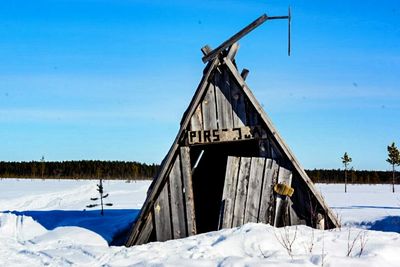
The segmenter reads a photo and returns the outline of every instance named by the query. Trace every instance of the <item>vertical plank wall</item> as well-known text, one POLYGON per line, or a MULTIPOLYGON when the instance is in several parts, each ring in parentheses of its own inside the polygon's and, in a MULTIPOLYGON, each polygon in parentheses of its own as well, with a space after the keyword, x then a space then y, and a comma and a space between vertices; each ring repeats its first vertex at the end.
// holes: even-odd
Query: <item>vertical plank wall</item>
MULTIPOLYGON (((236 227, 244 224, 250 222, 274 223, 276 214, 281 217, 277 212, 283 213, 281 207, 287 207, 287 201, 283 200, 279 200, 279 197, 274 198, 273 185, 277 182, 289 181, 291 178, 291 172, 283 167, 279 167, 276 161, 271 159, 260 157, 228 157, 226 174, 222 200, 223 205, 220 217, 220 228, 236 227)), ((284 217, 288 219, 288 215, 284 213, 284 217)))
POLYGON ((154 222, 157 241, 165 241, 165 240, 181 238, 196 234, 196 229, 192 181, 192 177, 190 161, 190 151, 189 147, 181 147, 180 152, 177 156, 169 173, 167 181, 156 200, 153 210, 154 216, 154 222))

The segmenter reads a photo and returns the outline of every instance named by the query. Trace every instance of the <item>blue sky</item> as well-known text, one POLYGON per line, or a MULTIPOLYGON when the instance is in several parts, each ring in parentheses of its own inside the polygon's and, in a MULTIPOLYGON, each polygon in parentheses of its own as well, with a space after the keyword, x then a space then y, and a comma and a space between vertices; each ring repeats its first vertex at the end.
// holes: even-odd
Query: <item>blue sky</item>
POLYGON ((206 44, 214 47, 262 14, 285 15, 290 4, 292 11, 292 57, 287 57, 287 25, 285 21, 269 21, 244 38, 237 56, 238 67, 250 69, 248 83, 281 134, 305 168, 341 168, 340 156, 346 151, 352 156, 354 169, 389 169, 386 161, 386 146, 394 140, 400 146, 400 6, 398 1, 232 1, 100 1, 95 0, 39 1, 2 1, 0 12, 0 135, 1 145, 0 160, 9 161, 39 160, 43 154, 47 160, 97 159, 108 160, 131 160, 159 163, 168 150, 178 130, 180 120, 199 82, 204 65, 201 60, 200 48, 206 44))

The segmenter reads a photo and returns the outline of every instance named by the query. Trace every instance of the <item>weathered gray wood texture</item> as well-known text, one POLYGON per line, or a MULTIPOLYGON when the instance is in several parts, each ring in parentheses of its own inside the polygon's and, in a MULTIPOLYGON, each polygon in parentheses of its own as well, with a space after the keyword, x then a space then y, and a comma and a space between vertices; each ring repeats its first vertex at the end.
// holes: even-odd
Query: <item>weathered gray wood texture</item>
POLYGON ((155 228, 157 240, 164 241, 172 239, 171 217, 169 199, 168 184, 165 184, 168 186, 164 186, 156 201, 154 206, 155 228))
POLYGON ((181 147, 180 150, 181 161, 182 175, 183 186, 185 199, 185 206, 187 225, 187 235, 190 236, 197 234, 196 226, 195 211, 192 180, 191 160, 190 157, 190 149, 187 147, 181 147))
POLYGON ((231 128, 219 129, 207 130, 187 131, 187 145, 203 144, 216 143, 236 141, 243 141, 256 139, 260 140, 261 139, 266 139, 268 136, 264 130, 260 127, 254 126, 251 127, 247 126, 242 127, 231 128))
POLYGON ((172 225, 173 239, 183 238, 187 236, 186 224, 185 211, 185 204, 183 194, 182 175, 180 161, 180 156, 178 156, 175 161, 169 176, 170 194, 170 201, 172 225))
POLYGON ((227 163, 226 173, 222 199, 222 210, 220 220, 220 228, 227 228, 239 226, 249 222, 273 223, 277 213, 274 209, 275 206, 281 206, 281 199, 275 197, 273 190, 273 185, 278 181, 288 181, 291 176, 291 172, 278 165, 274 160, 262 157, 235 157, 229 156, 227 163))
MULTIPOLYGON (((203 100, 201 102, 196 108, 194 113, 190 119, 190 131, 225 129, 238 128, 248 126, 254 127, 259 126, 260 118, 258 113, 237 83, 231 73, 225 68, 220 67, 216 69, 213 77, 207 86, 207 90, 203 100)), ((262 131, 260 135, 266 136, 265 130, 262 131)))
POLYGON ((181 238, 197 234, 196 233, 196 226, 194 204, 192 182, 192 173, 190 159, 190 147, 181 147, 180 152, 177 156, 168 175, 168 180, 157 199, 154 206, 155 222, 155 232, 158 241, 181 238))

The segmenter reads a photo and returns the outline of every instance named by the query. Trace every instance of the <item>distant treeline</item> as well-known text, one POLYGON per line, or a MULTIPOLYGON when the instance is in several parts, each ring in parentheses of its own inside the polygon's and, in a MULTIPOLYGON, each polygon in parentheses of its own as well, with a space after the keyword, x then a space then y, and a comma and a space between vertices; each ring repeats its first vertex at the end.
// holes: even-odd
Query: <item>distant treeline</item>
MULTIPOLYGON (((392 183, 392 171, 378 171, 356 170, 348 170, 348 183, 361 184, 371 184, 388 183, 392 183)), ((344 176, 345 178, 344 170, 334 169, 329 170, 321 169, 316 169, 312 170, 305 170, 311 179, 315 183, 344 183, 344 176)), ((395 183, 399 183, 397 179, 395 183)))
MULTIPOLYGON (((0 162, 0 178, 27 178, 60 179, 95 179, 100 178, 112 179, 135 180, 151 179, 156 176, 159 168, 158 164, 148 164, 136 162, 118 161, 80 160, 82 161, 73 161, 51 162, 42 161, 20 162, 0 162)), ((348 170, 348 183, 391 183, 392 175, 391 171, 377 171, 355 170, 348 170)), ((344 170, 334 169, 329 170, 321 169, 316 169, 312 170, 305 170, 314 183, 344 183, 344 170)))
POLYGON ((118 161, 80 160, 82 161, 73 161, 51 162, 40 161, 22 162, 0 162, 0 178, 30 178, 53 179, 95 179, 99 178, 114 179, 139 180, 146 179, 152 179, 158 171, 159 165, 134 162, 118 161))

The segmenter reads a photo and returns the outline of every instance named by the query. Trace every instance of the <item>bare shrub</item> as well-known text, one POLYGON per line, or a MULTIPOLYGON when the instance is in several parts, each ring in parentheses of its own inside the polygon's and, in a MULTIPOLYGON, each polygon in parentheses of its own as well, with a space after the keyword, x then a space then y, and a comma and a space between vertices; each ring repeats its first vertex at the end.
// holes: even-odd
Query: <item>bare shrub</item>
POLYGON ((356 236, 352 239, 351 238, 351 230, 349 227, 348 236, 347 248, 347 252, 346 256, 349 257, 350 257, 353 250, 358 239, 360 243, 360 249, 358 255, 360 258, 362 254, 363 254, 368 240, 367 235, 368 235, 367 231, 363 230, 359 231, 356 236))
POLYGON ((360 258, 363 253, 365 249, 367 241, 368 241, 368 233, 367 231, 363 231, 363 232, 360 236, 359 238, 360 242, 360 247, 359 256, 360 258))
POLYGON ((324 230, 322 233, 322 246, 321 261, 321 267, 323 267, 325 263, 325 254, 324 239, 324 230))
POLYGON ((303 245, 305 249, 306 253, 312 254, 312 253, 314 246, 314 239, 315 237, 314 232, 314 228, 311 228, 311 235, 309 240, 305 241, 303 241, 303 245))
POLYGON ((280 231, 279 236, 277 235, 275 231, 274 230, 274 234, 277 240, 286 250, 289 256, 293 259, 293 245, 296 239, 297 235, 297 225, 293 234, 290 232, 289 227, 284 227, 284 232, 280 231))

